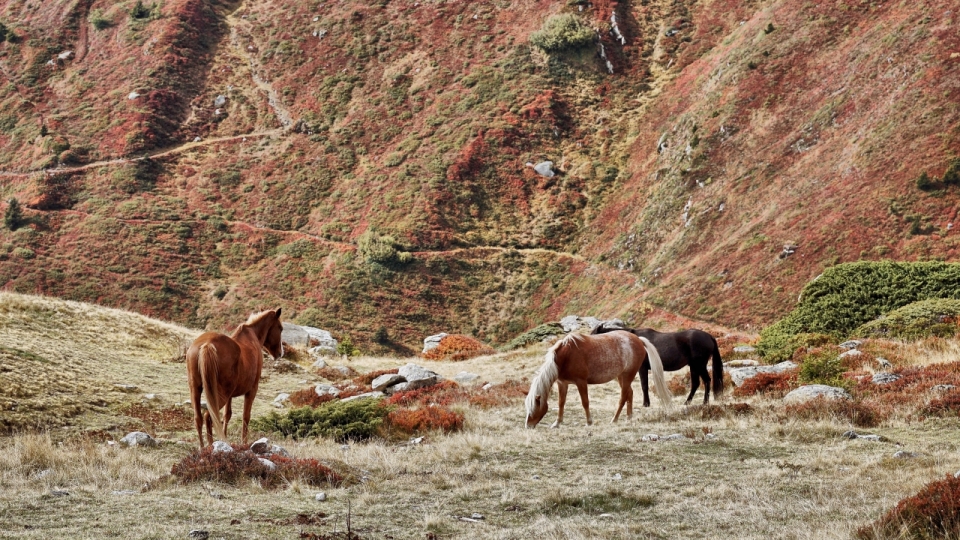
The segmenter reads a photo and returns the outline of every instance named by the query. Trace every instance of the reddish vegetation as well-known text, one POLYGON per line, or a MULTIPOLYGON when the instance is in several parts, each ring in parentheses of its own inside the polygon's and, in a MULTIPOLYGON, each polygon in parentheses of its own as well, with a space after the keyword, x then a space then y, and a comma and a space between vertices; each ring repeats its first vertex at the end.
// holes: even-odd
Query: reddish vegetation
POLYGON ((314 387, 307 387, 291 393, 289 399, 292 405, 299 407, 305 406, 316 407, 334 399, 334 396, 330 394, 326 394, 322 396, 317 394, 314 387))
POLYGON ((173 407, 161 409, 152 408, 139 404, 132 404, 121 410, 122 414, 139 419, 145 424, 150 431, 187 431, 195 429, 193 414, 183 407, 173 407))
POLYGON ((886 417, 883 411, 875 405, 868 403, 852 400, 830 400, 819 398, 804 403, 787 405, 784 411, 784 416, 793 419, 839 420, 848 422, 859 427, 877 427, 886 417))
POLYGON ((351 379, 358 376, 359 374, 355 369, 349 366, 339 366, 346 368, 346 373, 336 368, 329 366, 327 366, 316 370, 316 373, 320 376, 331 381, 342 381, 347 379, 351 379))
POLYGON ((355 385, 362 388, 371 386, 373 380, 383 375, 390 374, 398 374, 398 368, 392 368, 394 369, 377 370, 355 377, 352 382, 355 385))
POLYGON ((234 452, 214 452, 213 448, 209 447, 193 452, 172 467, 171 474, 179 479, 181 483, 204 482, 219 482, 236 484, 255 477, 265 489, 283 487, 290 479, 298 478, 309 485, 341 485, 342 477, 315 459, 299 459, 270 456, 270 460, 276 464, 276 470, 270 471, 267 466, 260 462, 257 456, 250 452, 248 446, 233 445, 234 452))
POLYGON ((733 396, 738 397, 743 397, 760 394, 772 397, 782 397, 791 390, 798 386, 798 378, 796 372, 786 372, 784 373, 760 373, 755 376, 745 380, 741 386, 735 388, 733 392, 733 396))
POLYGON ((388 414, 386 422, 390 427, 404 433, 411 434, 437 430, 447 433, 462 430, 464 418, 463 414, 441 406, 427 406, 416 409, 395 409, 388 414))
POLYGON ((461 400, 465 396, 465 392, 455 381, 444 380, 435 385, 405 392, 399 392, 392 395, 386 400, 386 405, 406 406, 404 407, 417 406, 424 407, 432 405, 441 406, 447 406, 456 401, 461 400))
POLYGON ((943 479, 929 483, 916 495, 903 499, 893 509, 873 523, 857 530, 857 538, 865 540, 877 540, 889 538, 908 538, 912 539, 953 538, 960 536, 960 479, 948 475, 943 479))
POLYGON ((955 390, 942 397, 931 400, 929 404, 923 408, 922 413, 933 416, 957 416, 960 411, 960 391, 955 390))
POLYGON ((430 360, 459 361, 465 360, 479 356, 491 354, 495 352, 492 348, 469 336, 455 334, 444 337, 440 342, 438 346, 423 354, 423 358, 430 360))

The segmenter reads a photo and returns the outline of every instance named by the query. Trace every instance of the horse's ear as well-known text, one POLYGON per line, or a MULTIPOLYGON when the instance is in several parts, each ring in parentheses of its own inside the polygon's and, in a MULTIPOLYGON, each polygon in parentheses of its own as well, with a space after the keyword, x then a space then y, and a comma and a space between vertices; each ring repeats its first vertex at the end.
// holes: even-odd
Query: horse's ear
POLYGON ((276 315, 278 319, 280 318, 281 314, 281 309, 283 308, 277 308, 276 311, 276 315))

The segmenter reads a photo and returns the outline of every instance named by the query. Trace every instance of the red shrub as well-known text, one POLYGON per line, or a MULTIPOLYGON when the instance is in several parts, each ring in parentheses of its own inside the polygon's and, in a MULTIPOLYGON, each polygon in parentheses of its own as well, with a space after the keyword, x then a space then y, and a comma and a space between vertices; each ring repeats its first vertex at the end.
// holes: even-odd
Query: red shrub
POLYGON ((493 385, 486 390, 478 388, 475 392, 468 395, 468 400, 471 405, 476 407, 485 409, 512 405, 524 399, 529 390, 529 383, 521 381, 515 381, 509 380, 499 384, 493 385))
POLYGON ((194 451, 172 467, 171 472, 182 483, 210 481, 235 484, 254 478, 259 479, 262 486, 266 488, 273 488, 281 486, 288 480, 297 478, 312 485, 330 484, 337 485, 342 484, 342 477, 314 459, 300 459, 272 456, 268 459, 276 464, 277 468, 272 471, 249 451, 249 446, 233 445, 235 452, 214 452, 212 447, 194 451))
POLYGON ((896 507, 873 523, 857 530, 857 537, 866 540, 893 538, 915 539, 954 538, 960 537, 960 480, 948 474, 945 479, 929 483, 916 495, 901 500, 896 507))
POLYGON ((689 390, 689 377, 672 377, 667 382, 668 390, 675 396, 683 396, 687 394, 689 390))
POLYGON ((441 340, 438 346, 423 354, 423 358, 431 360, 441 360, 460 361, 475 357, 495 353, 494 349, 486 345, 471 337, 463 335, 448 335, 441 340))
POLYGON ((316 373, 322 377, 332 381, 339 381, 347 379, 351 379, 359 375, 357 371, 351 367, 347 366, 341 366, 346 368, 346 374, 338 369, 331 366, 327 366, 317 370, 316 373))
POLYGON ((385 423, 388 427, 409 434, 438 430, 448 433, 462 429, 464 418, 463 414, 451 410, 445 407, 428 406, 417 409, 395 409, 388 414, 385 423))
POLYGON ((929 404, 923 408, 923 412, 928 415, 937 416, 957 416, 960 411, 960 391, 953 391, 940 398, 934 398, 929 404))
POLYGON ((405 392, 398 392, 386 400, 386 405, 407 406, 421 406, 435 405, 446 406, 451 404, 455 401, 463 401, 465 398, 465 393, 455 381, 444 380, 432 386, 422 388, 405 392))
POLYGON ((803 403, 786 405, 784 412, 787 417, 809 420, 833 420, 839 418, 845 420, 858 427, 875 427, 883 421, 885 415, 877 406, 852 400, 830 400, 819 398, 803 403))
POLYGON ((374 371, 355 377, 352 381, 354 385, 364 388, 369 386, 372 384, 373 380, 380 376, 387 374, 398 374, 398 368, 392 368, 394 369, 378 370, 374 371))
POLYGON ((741 386, 734 389, 733 394, 736 397, 744 397, 758 394, 762 394, 775 397, 781 397, 797 386, 797 372, 787 372, 785 373, 760 373, 753 377, 745 380, 741 386))
POLYGON ((311 386, 294 392, 290 395, 289 399, 292 404, 297 407, 308 406, 315 408, 322 404, 334 399, 334 396, 328 394, 320 396, 316 393, 315 388, 311 386))

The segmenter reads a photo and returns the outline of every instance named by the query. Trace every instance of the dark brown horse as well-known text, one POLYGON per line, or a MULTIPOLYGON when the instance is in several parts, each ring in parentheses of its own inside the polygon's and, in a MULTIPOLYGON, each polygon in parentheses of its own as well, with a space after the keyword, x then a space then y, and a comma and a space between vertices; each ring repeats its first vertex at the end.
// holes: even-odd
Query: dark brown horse
MULTIPOLYGON (((707 369, 707 364, 712 356, 713 388, 715 397, 721 397, 723 390, 723 364, 716 339, 707 332, 695 329, 669 333, 659 332, 649 328, 633 329, 609 328, 601 324, 592 331, 592 335, 598 335, 619 330, 626 330, 653 343, 660 355, 664 371, 677 371, 689 365, 691 378, 691 390, 685 403, 690 403, 702 380, 704 385, 704 404, 709 403, 711 374, 707 369)), ((648 379, 649 365, 640 366, 639 372, 644 398, 644 407, 649 406, 648 379)))
POLYGON ((214 443, 211 422, 220 440, 227 441, 226 429, 232 414, 232 398, 244 396, 241 441, 246 444, 252 404, 256 396, 261 375, 263 359, 261 350, 266 349, 275 359, 284 355, 281 338, 282 326, 280 321, 281 309, 272 310, 253 314, 229 336, 214 332, 204 333, 193 342, 186 355, 188 382, 201 449, 204 445, 202 427, 205 422, 210 445, 214 443), (207 411, 201 414, 201 392, 207 396, 207 411), (225 414, 221 420, 220 409, 225 405, 225 414))
POLYGON ((661 361, 656 349, 651 343, 628 332, 614 332, 609 334, 592 336, 588 335, 570 334, 553 345, 546 354, 544 363, 532 382, 525 401, 526 413, 526 427, 534 429, 546 413, 548 408, 547 403, 553 383, 558 380, 559 398, 558 418, 552 427, 558 427, 562 422, 568 384, 573 384, 577 386, 585 412, 587 425, 592 424, 587 389, 587 384, 601 384, 617 379, 621 388, 620 401, 613 421, 616 422, 623 407, 627 404, 627 416, 631 418, 633 391, 631 385, 641 365, 652 365, 655 387, 664 407, 669 408, 671 397, 665 383, 661 361))

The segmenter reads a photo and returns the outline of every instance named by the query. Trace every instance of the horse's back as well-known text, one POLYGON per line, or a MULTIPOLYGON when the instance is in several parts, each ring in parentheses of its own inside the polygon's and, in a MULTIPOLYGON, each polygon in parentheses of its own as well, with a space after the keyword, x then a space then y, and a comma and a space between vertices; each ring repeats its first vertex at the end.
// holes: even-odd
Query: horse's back
MULTIPOLYGON (((617 378, 620 374, 634 366, 639 367, 638 358, 645 358, 645 349, 642 342, 636 335, 626 331, 618 331, 598 335, 584 336, 564 349, 566 364, 560 368, 572 377, 585 379, 588 384, 601 384, 617 378)), ((561 378, 565 378, 563 372, 561 378)))

